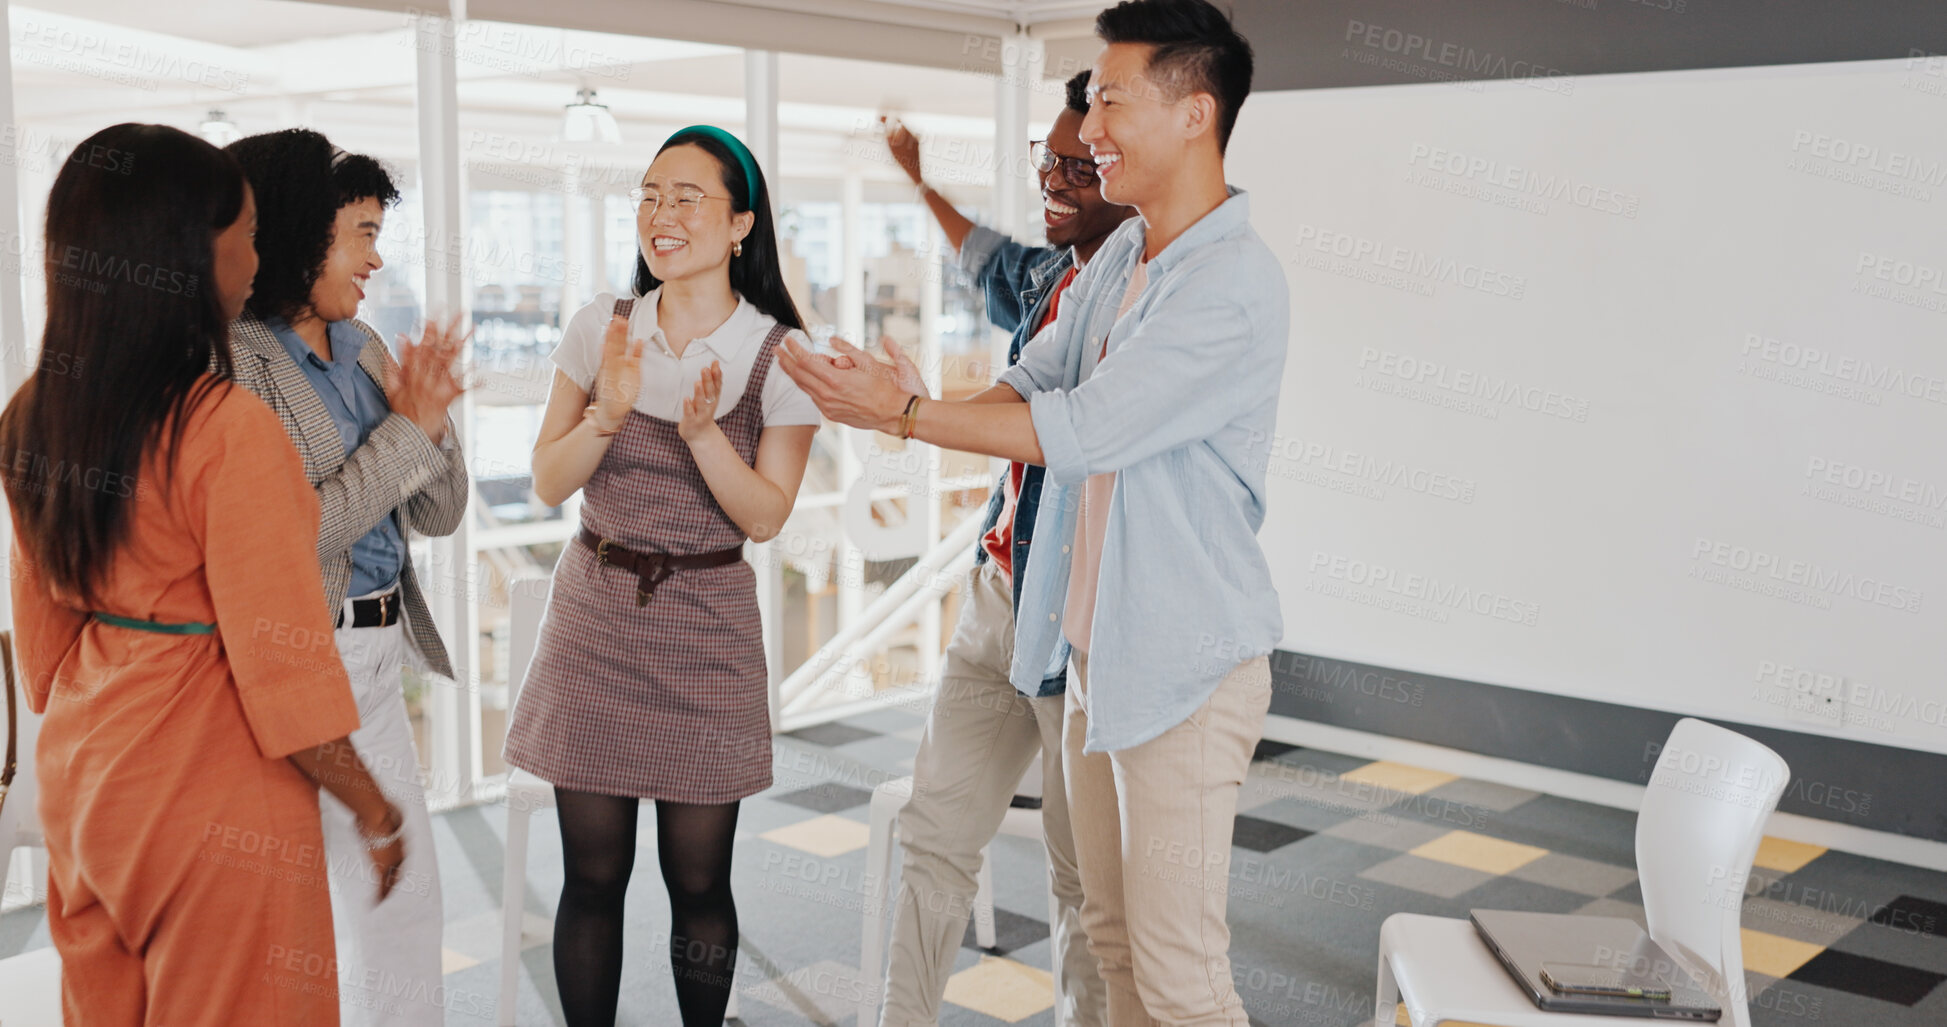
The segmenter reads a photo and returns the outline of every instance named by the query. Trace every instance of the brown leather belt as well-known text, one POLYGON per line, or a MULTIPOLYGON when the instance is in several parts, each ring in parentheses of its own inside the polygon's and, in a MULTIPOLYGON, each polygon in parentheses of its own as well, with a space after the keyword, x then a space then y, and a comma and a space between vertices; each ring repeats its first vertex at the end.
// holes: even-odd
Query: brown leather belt
POLYGON ((677 570, 702 569, 728 565, 743 560, 742 546, 702 554, 682 555, 637 552, 605 539, 584 524, 577 535, 577 541, 595 553, 599 563, 617 565, 638 575, 637 606, 645 606, 658 584, 677 570))

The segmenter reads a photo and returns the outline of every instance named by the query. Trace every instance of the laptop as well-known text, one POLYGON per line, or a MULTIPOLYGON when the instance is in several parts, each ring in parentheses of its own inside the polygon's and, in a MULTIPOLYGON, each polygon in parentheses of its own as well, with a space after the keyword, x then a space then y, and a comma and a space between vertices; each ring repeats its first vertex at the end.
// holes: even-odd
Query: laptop
POLYGON ((1554 1012, 1700 1021, 1718 1021, 1722 1010, 1700 986, 1633 921, 1622 918, 1476 909, 1469 916, 1484 942, 1540 1009, 1554 1012))

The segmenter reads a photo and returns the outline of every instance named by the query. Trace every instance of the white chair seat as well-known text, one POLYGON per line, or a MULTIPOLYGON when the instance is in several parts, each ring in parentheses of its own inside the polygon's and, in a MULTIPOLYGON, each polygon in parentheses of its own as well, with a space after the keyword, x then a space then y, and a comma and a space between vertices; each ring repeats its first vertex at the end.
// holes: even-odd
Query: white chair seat
POLYGON ((1404 1000, 1414 1027, 1429 1027, 1449 1023, 1473 1023, 1504 1027, 1617 1027, 1626 1020, 1612 1016, 1564 1014, 1540 1010, 1482 941, 1471 921, 1404 913, 1388 916, 1382 927, 1381 960, 1390 967, 1398 995, 1391 995, 1382 980, 1374 1012, 1376 1027, 1394 1024, 1397 1003, 1404 1000))
POLYGON ((61 963, 57 952, 51 945, 0 960, 0 996, 6 996, 0 1022, 7 1027, 62 1027, 60 989, 61 963))

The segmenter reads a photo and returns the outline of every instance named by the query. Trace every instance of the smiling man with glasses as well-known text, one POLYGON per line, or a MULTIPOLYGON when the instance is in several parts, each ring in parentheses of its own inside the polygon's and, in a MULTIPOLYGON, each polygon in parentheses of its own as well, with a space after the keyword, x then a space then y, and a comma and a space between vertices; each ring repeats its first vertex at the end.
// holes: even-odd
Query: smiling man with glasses
POLYGON ((1223 151, 1252 81, 1252 51, 1224 14, 1204 0, 1130 0, 1101 13, 1095 27, 1107 46, 1092 72, 1090 110, 1079 133, 1097 163, 1104 198, 1133 206, 1142 214, 1112 234, 1068 291, 1053 331, 1033 341, 995 387, 965 402, 932 401, 848 346, 841 362, 789 347, 780 361, 831 420, 1046 467, 1033 548, 1021 573, 1011 682, 1032 695, 1065 649, 1072 651, 1064 730, 1064 771, 1083 892, 1082 919, 1107 990, 1110 1024, 1245 1025, 1249 1022, 1231 979, 1225 899, 1237 795, 1263 727, 1272 689, 1267 656, 1283 633, 1279 603, 1257 535, 1266 513, 1265 481, 1288 342, 1289 291, 1279 258, 1249 226, 1249 197, 1226 184, 1223 151))
MULTIPOLYGON (((914 764, 913 796, 898 818, 904 860, 894 919, 882 1024, 893 1027, 934 1024, 971 911, 982 850, 995 836, 1026 768, 1038 753, 1043 761, 1042 817, 1055 919, 1053 960, 1065 1006, 1056 1021, 1071 1027, 1091 1027, 1104 1023, 1106 994, 1080 922, 1082 897, 1063 781, 1061 739, 1066 674, 1059 660, 1028 690, 1017 692, 1009 679, 1019 581, 1014 569, 1025 565, 1039 501, 1043 468, 1013 461, 992 492, 954 637, 946 652, 943 675, 914 764)), ((902 126, 888 129, 891 154, 918 186, 959 256, 959 266, 985 290, 989 321, 1013 333, 1009 363, 1055 318, 1065 289, 1113 231, 1135 212, 1103 198, 1079 131, 1087 111, 1087 71, 1067 83, 1067 103, 1045 140, 1034 144, 1048 246, 1028 246, 974 224, 923 182, 919 141, 902 126)))

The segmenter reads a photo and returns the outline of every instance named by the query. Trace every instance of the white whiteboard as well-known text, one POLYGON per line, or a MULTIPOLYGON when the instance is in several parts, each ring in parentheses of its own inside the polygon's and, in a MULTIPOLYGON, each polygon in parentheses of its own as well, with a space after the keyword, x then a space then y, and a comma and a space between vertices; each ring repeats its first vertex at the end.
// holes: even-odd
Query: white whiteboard
POLYGON ((1293 326, 1264 532, 1286 618, 1285 649, 1535 690, 1947 753, 1947 130, 1947 64, 1937 59, 1517 82, 1442 84, 1257 94, 1246 105, 1230 147, 1230 180, 1251 192, 1255 227, 1287 263, 1293 326))

